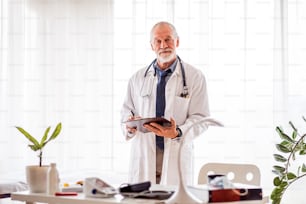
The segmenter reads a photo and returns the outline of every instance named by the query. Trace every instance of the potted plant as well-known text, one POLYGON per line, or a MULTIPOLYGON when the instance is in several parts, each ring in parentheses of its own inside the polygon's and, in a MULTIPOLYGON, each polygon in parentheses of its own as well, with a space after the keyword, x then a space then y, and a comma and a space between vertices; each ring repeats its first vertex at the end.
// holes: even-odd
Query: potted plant
POLYGON ((32 151, 38 151, 39 163, 38 165, 31 165, 26 167, 26 179, 29 186, 31 192, 36 193, 45 193, 46 191, 47 173, 49 165, 42 165, 43 153, 43 149, 50 141, 54 140, 58 136, 61 131, 61 127, 63 126, 59 122, 50 137, 48 135, 51 128, 52 127, 48 127, 45 131, 44 134, 40 140, 37 139, 30 134, 22 128, 17 126, 16 128, 28 139, 31 144, 28 145, 32 151))
MULTIPOLYGON (((301 156, 306 155, 306 145, 305 140, 306 134, 300 134, 296 128, 290 120, 289 124, 292 129, 291 135, 285 133, 281 127, 276 127, 276 130, 281 139, 281 142, 275 146, 280 153, 276 154, 273 154, 274 158, 277 162, 283 165, 274 165, 272 170, 277 176, 273 180, 274 188, 270 196, 271 200, 272 200, 272 204, 277 204, 281 203, 283 196, 290 186, 295 183, 302 178, 306 176, 306 167, 305 163, 300 164, 298 163, 292 164, 296 161, 297 156, 301 156)), ((303 116, 303 119, 306 123, 306 120, 303 116)))

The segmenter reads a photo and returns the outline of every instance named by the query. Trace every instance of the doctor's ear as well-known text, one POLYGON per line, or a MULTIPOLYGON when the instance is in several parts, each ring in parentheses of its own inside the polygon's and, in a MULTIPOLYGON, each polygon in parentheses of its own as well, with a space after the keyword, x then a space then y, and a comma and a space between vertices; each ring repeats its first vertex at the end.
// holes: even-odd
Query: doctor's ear
POLYGON ((179 37, 178 36, 176 40, 175 44, 176 42, 176 47, 179 47, 179 41, 180 43, 179 37))

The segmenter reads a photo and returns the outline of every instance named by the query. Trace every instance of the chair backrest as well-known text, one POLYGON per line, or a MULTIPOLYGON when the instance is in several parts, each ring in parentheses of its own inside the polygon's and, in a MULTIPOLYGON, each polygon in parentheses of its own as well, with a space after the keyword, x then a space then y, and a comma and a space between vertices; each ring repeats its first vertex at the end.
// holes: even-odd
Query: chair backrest
POLYGON ((259 168, 255 165, 251 164, 244 164, 222 163, 207 163, 202 166, 199 173, 198 180, 198 184, 207 184, 207 176, 211 174, 222 174, 227 175, 227 177, 231 182, 247 184, 260 186, 261 177, 259 168))

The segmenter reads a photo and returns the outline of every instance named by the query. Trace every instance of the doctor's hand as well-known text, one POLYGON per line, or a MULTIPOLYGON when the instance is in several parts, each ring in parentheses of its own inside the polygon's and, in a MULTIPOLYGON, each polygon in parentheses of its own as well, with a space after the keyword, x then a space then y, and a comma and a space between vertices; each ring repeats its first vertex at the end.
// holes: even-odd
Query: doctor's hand
MULTIPOLYGON (((126 129, 129 135, 130 134, 135 134, 137 130, 137 128, 135 127, 130 127, 126 125, 126 129)), ((138 116, 130 116, 128 119, 128 121, 139 119, 142 117, 138 116)))
POLYGON ((178 136, 179 134, 176 128, 176 123, 174 119, 172 118, 170 118, 171 126, 169 126, 165 127, 157 123, 151 122, 153 123, 145 124, 144 126, 145 128, 154 133, 157 135, 162 136, 168 138, 174 138, 178 136))

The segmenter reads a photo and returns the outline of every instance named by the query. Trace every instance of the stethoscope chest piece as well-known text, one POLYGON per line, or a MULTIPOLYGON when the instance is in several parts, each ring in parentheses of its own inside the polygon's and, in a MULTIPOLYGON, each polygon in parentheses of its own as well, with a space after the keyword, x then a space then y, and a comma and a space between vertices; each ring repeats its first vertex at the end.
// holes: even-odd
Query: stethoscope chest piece
POLYGON ((183 91, 180 95, 180 97, 185 98, 189 98, 188 88, 189 87, 185 86, 183 87, 183 91))

